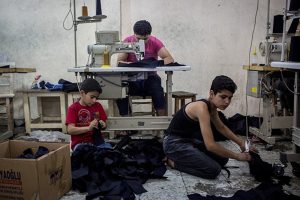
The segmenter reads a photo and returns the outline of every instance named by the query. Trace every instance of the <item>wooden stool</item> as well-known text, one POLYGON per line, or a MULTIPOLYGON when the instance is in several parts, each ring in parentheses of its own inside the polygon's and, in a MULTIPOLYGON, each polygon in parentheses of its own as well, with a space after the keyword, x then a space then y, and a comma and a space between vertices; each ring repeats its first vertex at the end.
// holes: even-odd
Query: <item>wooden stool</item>
POLYGON ((44 90, 34 89, 29 90, 22 90, 24 105, 23 103, 24 110, 24 114, 26 130, 27 133, 31 133, 31 129, 55 129, 57 128, 62 129, 62 132, 66 133, 66 128, 65 124, 66 116, 66 94, 61 91, 50 91, 43 89, 44 90), (37 105, 38 119, 32 121, 30 106, 30 97, 35 97, 37 100, 37 105), (55 108, 59 109, 58 115, 52 116, 58 113, 47 113, 43 112, 46 104, 49 103, 58 103, 57 107, 54 107, 50 110, 55 110, 55 108))
POLYGON ((132 116, 139 116, 148 115, 155 116, 156 113, 152 102, 152 97, 150 96, 143 96, 145 97, 139 96, 129 96, 129 104, 132 110, 132 116), (141 111, 134 111, 133 105, 143 105, 143 110, 141 111), (145 106, 144 105, 149 105, 150 109, 149 111, 144 110, 145 106))
MULTIPOLYGON (((3 116, 1 113, 0 118, 3 123, 6 119, 7 121, 7 131, 3 133, 0 133, 0 141, 4 140, 12 136, 13 136, 14 125, 13 110, 13 100, 14 94, 0 94, 0 106, 4 106, 5 108, 5 113, 3 116)), ((2 123, 1 125, 3 125, 2 123)))
POLYGON ((196 95, 198 94, 189 92, 181 91, 174 91, 176 92, 172 92, 172 98, 175 98, 175 112, 174 110, 175 114, 181 107, 185 105, 185 100, 187 99, 191 99, 191 101, 196 101, 196 95))
POLYGON ((67 93, 67 105, 68 107, 72 105, 72 104, 80 99, 80 97, 81 97, 79 92, 69 92, 71 93, 67 93))

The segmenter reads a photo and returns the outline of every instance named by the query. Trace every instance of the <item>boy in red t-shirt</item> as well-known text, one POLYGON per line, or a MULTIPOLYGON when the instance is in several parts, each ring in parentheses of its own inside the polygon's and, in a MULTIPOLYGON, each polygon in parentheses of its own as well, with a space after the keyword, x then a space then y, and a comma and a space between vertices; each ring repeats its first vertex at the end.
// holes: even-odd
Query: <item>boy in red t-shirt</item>
POLYGON ((67 131, 71 136, 71 147, 73 151, 78 144, 87 143, 93 144, 97 146, 107 148, 111 148, 111 145, 109 143, 105 143, 103 137, 101 133, 101 129, 106 129, 106 124, 107 116, 101 104, 96 100, 102 92, 101 86, 96 80, 91 78, 86 78, 81 84, 80 89, 80 93, 81 97, 79 101, 73 103, 68 109, 67 115, 66 119, 67 131))

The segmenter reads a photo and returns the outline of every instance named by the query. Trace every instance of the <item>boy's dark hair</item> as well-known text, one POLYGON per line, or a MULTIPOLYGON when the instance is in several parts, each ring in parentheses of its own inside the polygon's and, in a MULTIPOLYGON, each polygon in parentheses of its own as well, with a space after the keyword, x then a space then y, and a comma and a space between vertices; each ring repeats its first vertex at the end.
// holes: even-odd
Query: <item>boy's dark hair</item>
POLYGON ((219 92, 220 92, 225 89, 233 93, 236 91, 237 87, 233 80, 230 78, 226 76, 222 75, 218 76, 216 76, 212 83, 210 90, 212 90, 214 93, 215 94, 219 92))
POLYGON ((143 36, 150 35, 152 31, 152 29, 151 25, 148 21, 144 20, 139 20, 141 21, 137 21, 134 25, 133 30, 135 34, 143 36))
POLYGON ((95 91, 99 92, 100 94, 102 93, 102 89, 99 83, 95 79, 91 78, 88 78, 86 79, 81 83, 80 90, 82 90, 86 93, 90 92, 95 91))

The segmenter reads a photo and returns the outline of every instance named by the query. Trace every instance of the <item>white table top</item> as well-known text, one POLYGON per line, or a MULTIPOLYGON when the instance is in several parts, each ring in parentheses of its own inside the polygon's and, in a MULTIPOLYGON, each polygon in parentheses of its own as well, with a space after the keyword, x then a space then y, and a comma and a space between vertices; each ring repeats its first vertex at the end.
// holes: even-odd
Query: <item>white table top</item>
POLYGON ((277 68, 282 68, 289 69, 300 70, 300 62, 271 62, 271 66, 277 68))
POLYGON ((141 67, 117 67, 103 68, 93 67, 95 68, 85 67, 68 68, 68 72, 92 72, 96 73, 99 72, 103 73, 107 72, 111 73, 112 72, 142 72, 161 71, 190 71, 192 67, 188 66, 164 66, 160 67, 151 68, 141 67))

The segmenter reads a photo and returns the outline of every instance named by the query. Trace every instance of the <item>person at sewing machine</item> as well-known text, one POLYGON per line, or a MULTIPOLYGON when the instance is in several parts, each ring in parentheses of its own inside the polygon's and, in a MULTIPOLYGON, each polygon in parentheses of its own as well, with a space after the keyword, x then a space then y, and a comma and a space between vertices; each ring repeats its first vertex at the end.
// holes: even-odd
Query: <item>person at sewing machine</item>
MULTIPOLYGON (((151 96, 156 113, 159 116, 165 115, 165 110, 166 104, 165 102, 164 91, 161 85, 161 79, 156 72, 148 72, 146 73, 137 73, 131 76, 128 82, 128 86, 129 90, 128 94, 134 96, 151 96)), ((151 35, 152 29, 151 25, 148 21, 144 20, 140 20, 135 23, 133 29, 134 33, 135 34, 125 38, 124 42, 137 42, 143 40, 145 44, 145 52, 143 62, 148 60, 152 61, 154 60, 158 60, 158 57, 162 59, 165 65, 173 62, 174 61, 171 55, 162 42, 156 37, 151 35)), ((138 61, 136 55, 132 53, 119 53, 117 60, 119 66, 126 64, 130 67, 130 63, 134 63, 138 61)), ((117 103, 119 110, 121 116, 125 116, 130 115, 131 111, 128 105, 128 98, 127 98, 117 100, 117 103)))
POLYGON ((224 110, 228 107, 235 91, 238 88, 231 78, 222 75, 216 77, 212 82, 208 99, 201 99, 187 104, 178 111, 173 118, 168 128, 165 133, 163 144, 165 153, 167 157, 167 164, 174 169, 200 177, 208 179, 213 179, 218 176, 223 166, 228 162, 228 158, 235 159, 241 161, 248 161, 252 159, 248 151, 255 151, 255 147, 249 147, 247 142, 237 136, 220 120, 217 109, 224 110), (215 141, 213 132, 211 126, 211 122, 217 129, 217 130, 227 138, 237 144, 241 150, 241 152, 235 152, 227 149, 215 141))

